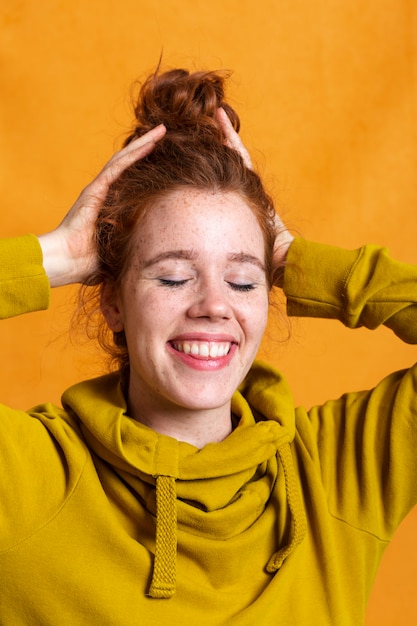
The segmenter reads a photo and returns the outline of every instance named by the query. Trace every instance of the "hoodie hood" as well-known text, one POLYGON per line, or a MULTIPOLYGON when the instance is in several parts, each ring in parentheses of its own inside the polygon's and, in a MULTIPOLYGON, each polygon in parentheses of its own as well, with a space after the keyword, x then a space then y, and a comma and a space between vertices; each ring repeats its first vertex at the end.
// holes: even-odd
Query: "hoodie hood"
POLYGON ((75 415, 87 444, 100 466, 110 467, 137 496, 155 521, 154 564, 149 596, 162 598, 172 597, 176 589, 177 542, 189 534, 219 541, 227 541, 245 533, 259 522, 271 501, 272 494, 280 500, 273 543, 275 547, 265 565, 268 572, 275 573, 305 534, 305 519, 290 446, 295 434, 294 404, 287 384, 273 368, 256 363, 232 399, 232 411, 239 421, 234 431, 222 442, 209 444, 201 449, 158 433, 128 416, 126 402, 116 373, 79 384, 69 389, 62 398, 64 408, 75 415))

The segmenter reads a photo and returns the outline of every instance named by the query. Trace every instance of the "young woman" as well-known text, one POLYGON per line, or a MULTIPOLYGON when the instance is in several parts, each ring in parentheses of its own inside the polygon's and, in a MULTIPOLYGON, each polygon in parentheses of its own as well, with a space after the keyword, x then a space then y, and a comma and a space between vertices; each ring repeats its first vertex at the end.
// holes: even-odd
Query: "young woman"
POLYGON ((383 552, 393 533, 417 499, 416 370, 394 373, 369 392, 351 393, 308 412, 295 408, 286 381, 270 366, 253 362, 265 328, 271 288, 284 287, 290 314, 335 318, 350 327, 387 325, 405 341, 417 343, 417 268, 392 261, 384 250, 372 246, 349 252, 292 238, 282 225, 238 137, 239 119, 224 100, 222 75, 177 70, 155 74, 143 85, 136 108, 137 126, 124 147, 84 191, 57 230, 40 237, 27 236, 0 243, 1 314, 5 317, 48 307, 49 288, 77 282, 91 287, 90 307, 102 314, 100 340, 117 365, 112 374, 78 384, 64 393, 61 408, 47 403, 28 412, 1 408, 0 567, 1 624, 140 625, 144 624, 271 625, 275 624, 356 625, 362 623, 366 601, 383 552))

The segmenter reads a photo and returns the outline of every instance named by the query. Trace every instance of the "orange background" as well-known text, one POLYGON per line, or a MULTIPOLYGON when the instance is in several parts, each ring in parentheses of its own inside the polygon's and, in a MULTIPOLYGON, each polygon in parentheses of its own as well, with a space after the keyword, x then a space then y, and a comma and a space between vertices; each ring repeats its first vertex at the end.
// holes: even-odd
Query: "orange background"
MULTIPOLYGON (((413 0, 137 0, 5 0, 0 9, 0 82, 1 236, 47 231, 56 225, 78 193, 117 146, 130 123, 129 92, 132 81, 153 69, 162 51, 165 65, 212 69, 227 68, 234 70, 229 96, 241 115, 243 136, 278 203, 278 207, 289 226, 306 237, 348 247, 374 242, 389 246, 396 258, 416 263, 417 195, 417 6, 413 0)), ((291 339, 285 340, 287 329, 279 330, 274 319, 262 352, 289 376, 297 402, 310 405, 349 390, 371 386, 386 373, 413 363, 415 348, 401 345, 387 330, 349 332, 335 322, 304 320, 291 322, 291 339)), ((4 403, 25 408, 45 399, 58 401, 62 390, 76 380, 101 373, 103 365, 98 354, 88 346, 73 345, 66 334, 76 292, 72 288, 55 290, 50 311, 3 322, 0 329, 3 352, 1 392, 4 403)), ((417 568, 416 514, 411 514, 399 531, 386 556, 372 596, 366 625, 417 624, 417 599, 414 592, 417 568)))

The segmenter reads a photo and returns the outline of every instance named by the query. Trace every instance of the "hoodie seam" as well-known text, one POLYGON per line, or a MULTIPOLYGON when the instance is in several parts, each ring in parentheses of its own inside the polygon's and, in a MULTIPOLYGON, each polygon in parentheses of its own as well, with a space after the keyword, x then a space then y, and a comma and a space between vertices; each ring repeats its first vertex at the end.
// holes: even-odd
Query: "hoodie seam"
POLYGON ((388 544, 392 541, 388 538, 384 538, 380 536, 376 533, 369 530, 363 528, 358 525, 352 523, 332 513, 329 507, 328 511, 330 517, 334 520, 343 524, 356 531, 367 535, 383 543, 388 544))
POLYGON ((0 555, 5 554, 12 551, 32 538, 39 532, 44 529, 58 517, 73 496, 79 484, 84 472, 87 462, 89 456, 86 452, 84 461, 82 465, 78 476, 72 488, 67 496, 56 511, 43 523, 34 530, 24 537, 22 538, 12 545, 4 549, 0 550, 0 555))

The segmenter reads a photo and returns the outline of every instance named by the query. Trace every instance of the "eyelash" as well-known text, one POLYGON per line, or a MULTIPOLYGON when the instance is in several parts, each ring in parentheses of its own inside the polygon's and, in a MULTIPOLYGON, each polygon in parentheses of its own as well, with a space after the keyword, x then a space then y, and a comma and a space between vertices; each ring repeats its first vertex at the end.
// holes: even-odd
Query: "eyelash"
POLYGON ((233 290, 241 292, 247 292, 252 290, 255 289, 255 285, 250 283, 246 284, 240 284, 228 282, 229 285, 233 290))
POLYGON ((183 285, 187 282, 187 279, 179 280, 178 280, 160 278, 158 279, 161 285, 171 287, 179 287, 183 285))
MULTIPOLYGON (((188 279, 178 280, 159 278, 158 280, 162 286, 172 287, 173 288, 177 288, 182 286, 188 282, 188 279)), ((247 292, 251 291, 255 289, 255 285, 250 283, 246 284, 241 284, 230 282, 226 283, 235 291, 242 292, 247 292)))

